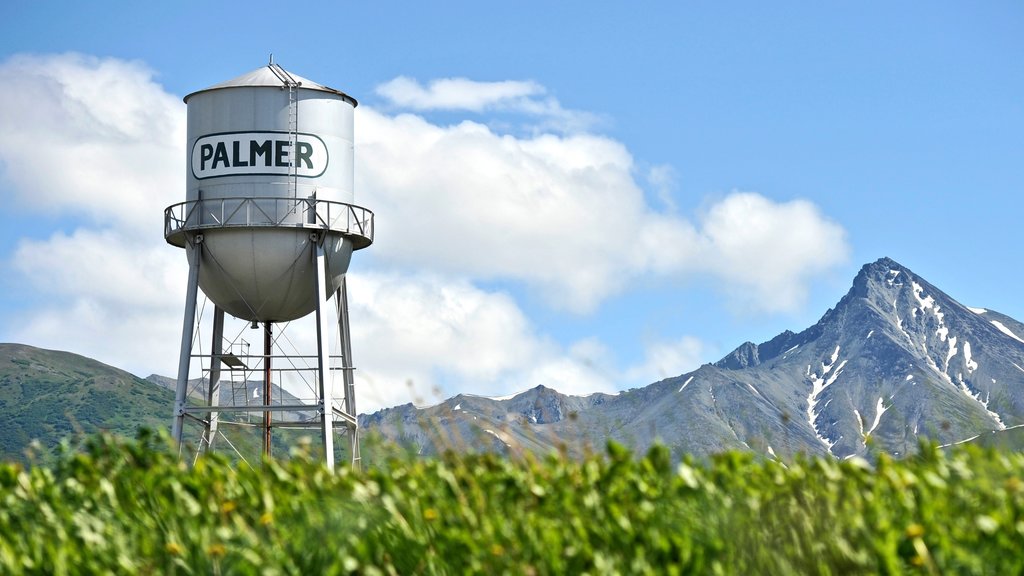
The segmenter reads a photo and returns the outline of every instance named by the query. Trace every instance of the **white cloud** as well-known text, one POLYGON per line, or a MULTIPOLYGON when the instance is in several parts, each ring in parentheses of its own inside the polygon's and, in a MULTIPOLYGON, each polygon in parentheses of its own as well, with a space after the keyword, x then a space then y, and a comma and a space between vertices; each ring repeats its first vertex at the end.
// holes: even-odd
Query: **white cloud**
POLYGON ((449 78, 432 80, 426 88, 415 80, 404 76, 400 76, 377 87, 376 92, 398 106, 414 110, 442 109, 481 112, 489 108, 505 106, 517 107, 531 97, 540 96, 545 93, 544 87, 533 81, 514 81, 482 82, 461 78, 449 78))
POLYGON ((802 199, 779 204, 757 194, 736 192, 711 207, 702 220, 702 243, 707 255, 703 262, 707 270, 719 279, 729 292, 733 303, 748 310, 774 312, 794 310, 804 302, 810 284, 816 276, 846 261, 849 252, 844 228, 822 215, 816 206, 802 199))
POLYGON ((594 114, 564 109, 557 99, 547 95, 545 87, 533 81, 510 81, 484 82, 461 78, 446 78, 432 80, 426 87, 413 78, 401 76, 378 86, 375 91, 393 106, 404 109, 416 111, 444 110, 449 111, 467 111, 477 113, 489 111, 521 114, 540 119, 539 125, 533 128, 566 132, 582 132, 597 123, 597 118, 594 114))
POLYGON ((501 397, 542 383, 565 392, 614 391, 611 375, 595 368, 591 346, 581 344, 568 351, 538 333, 513 300, 508 295, 480 290, 464 279, 446 278, 435 274, 353 273, 349 292, 357 383, 361 410, 407 402, 435 402, 459 391, 501 397))
POLYGON ((391 361, 398 357, 404 362, 433 369, 443 368, 462 378, 484 382, 495 380, 500 374, 526 362, 538 353, 538 347, 530 331, 529 324, 511 298, 503 294, 483 292, 464 280, 451 280, 432 275, 413 277, 395 274, 362 273, 353 280, 358 286, 350 300, 354 315, 361 315, 365 321, 353 328, 362 332, 365 341, 386 344, 367 353, 371 356, 379 352, 391 361))
POLYGON ((634 385, 643 386, 667 378, 674 377, 692 370, 705 361, 709 352, 707 345, 698 338, 691 336, 685 336, 675 341, 667 342, 662 341, 651 343, 646 347, 643 361, 625 371, 624 380, 634 385))
MULTIPOLYGON (((813 277, 843 261, 848 253, 843 230, 805 200, 779 204, 754 193, 733 193, 711 206, 697 225, 677 214, 658 212, 646 202, 642 188, 636 183, 634 160, 622 144, 602 136, 583 134, 564 136, 548 134, 526 138, 500 134, 473 121, 442 127, 414 115, 387 116, 371 109, 362 109, 357 179, 361 197, 370 199, 377 215, 375 255, 395 265, 439 270, 476 278, 509 279, 528 283, 554 306, 580 313, 591 312, 604 300, 623 291, 634 279, 652 274, 675 279, 707 274, 721 283, 739 308, 753 312, 792 310, 801 304, 813 277)), ((669 184, 672 172, 662 167, 647 175, 660 186, 669 184)))
POLYGON ((0 154, 3 176, 10 182, 20 204, 49 215, 62 214, 86 215, 99 225, 114 225, 139 235, 150 235, 153 230, 162 230, 162 208, 184 199, 184 171, 181 164, 185 142, 184 104, 152 81, 152 72, 138 63, 70 54, 55 56, 16 56, 0 63, 0 79, 5 87, 0 96, 0 154))
POLYGON ((529 369, 525 378, 520 380, 529 383, 530 387, 541 384, 569 395, 585 395, 597 392, 615 393, 622 387, 620 375, 613 363, 609 361, 611 353, 596 337, 572 344, 565 354, 550 358, 529 369))
MULTIPOLYGON (((363 130, 358 152, 360 195, 371 198, 377 216, 376 255, 398 265, 432 268, 479 278, 520 279, 535 286, 555 305, 581 312, 592 311, 602 300, 619 291, 630 276, 647 271, 652 262, 675 257, 670 254, 638 254, 635 244, 641 236, 649 243, 678 242, 687 234, 685 222, 680 229, 645 207, 642 191, 631 178, 632 159, 622 145, 610 139, 592 135, 557 136, 548 134, 526 139, 497 134, 477 123, 467 122, 444 128, 412 115, 386 116, 372 110, 363 110, 360 122, 363 130)), ((670 251, 671 244, 665 244, 657 252, 670 251)))
POLYGON ((112 306, 124 307, 128 309, 166 306, 168 299, 184 300, 184 286, 179 280, 186 274, 187 268, 183 250, 175 249, 161 242, 139 244, 110 229, 99 230, 79 229, 69 235, 60 231, 44 241, 22 240, 14 253, 13 264, 35 286, 46 287, 47 292, 62 298, 81 296, 112 306))
POLYGON ((12 260, 14 269, 22 273, 31 289, 47 297, 42 308, 27 312, 11 335, 15 341, 76 352, 143 376, 156 372, 173 375, 176 369, 185 287, 186 264, 183 252, 160 242, 140 243, 115 231, 79 229, 69 236, 58 232, 45 241, 20 241, 12 260))
POLYGON ((184 288, 184 253, 165 244, 161 237, 163 208, 183 197, 184 104, 152 81, 152 72, 137 63, 69 54, 53 56, 16 56, 0 63, 0 77, 6 87, 0 96, 0 167, 13 201, 6 208, 86 220, 75 231, 54 233, 49 238, 19 241, 8 262, 13 271, 22 275, 25 289, 45 297, 43 308, 20 311, 8 337, 27 343, 74 351, 143 375, 176 363, 184 288))
MULTIPOLYGON (((562 346, 541 332, 509 294, 479 288, 479 281, 495 279, 523 282, 560 308, 589 312, 636 280, 651 276, 681 280, 704 274, 737 289, 733 295, 744 307, 771 311, 797 306, 814 277, 846 255, 843 231, 807 202, 776 203, 753 193, 735 193, 712 205, 696 222, 651 208, 636 180, 634 159, 620 142, 589 133, 506 136, 474 121, 443 127, 409 114, 391 116, 360 106, 357 169, 359 198, 378 215, 372 270, 356 267, 350 289, 360 411, 419 398, 430 401, 460 391, 503 396, 541 383, 567 393, 614 391, 626 382, 666 376, 687 369, 703 348, 693 340, 650 344, 648 356, 636 366, 620 368, 597 338, 562 346)), ((49 298, 42 307, 19 312, 18 329, 6 336, 25 343, 77 352, 143 375, 176 373, 186 267, 184 252, 162 241, 162 208, 183 199, 184 105, 153 82, 152 73, 140 64, 72 55, 12 58, 0 64, 5 89, 0 96, 0 163, 16 209, 65 215, 78 228, 22 240, 8 257, 25 290, 49 298)), ((510 83, 479 99, 482 107, 544 105, 542 87, 510 83)), ((653 186, 671 185, 671 170, 660 168, 646 174, 653 186)))
POLYGON ((649 168, 646 172, 646 179, 649 185, 664 208, 669 212, 675 212, 676 208, 676 204, 673 195, 674 190, 676 186, 678 177, 674 168, 671 165, 661 164, 649 168))

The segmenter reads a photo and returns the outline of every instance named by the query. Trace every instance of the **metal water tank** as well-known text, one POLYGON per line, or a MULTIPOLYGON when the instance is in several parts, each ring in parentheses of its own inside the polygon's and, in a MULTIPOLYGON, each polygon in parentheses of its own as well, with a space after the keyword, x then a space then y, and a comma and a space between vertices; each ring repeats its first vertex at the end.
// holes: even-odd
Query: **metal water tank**
POLYGON ((348 267, 352 252, 372 243, 373 214, 353 203, 353 115, 357 102, 345 93, 294 75, 273 63, 233 79, 187 95, 187 148, 186 201, 165 210, 165 237, 169 243, 186 248, 190 264, 199 257, 199 285, 210 300, 235 317, 262 322, 283 322, 302 317, 315 309, 315 262, 310 256, 311 242, 323 242, 328 261, 327 293, 333 295, 348 267))

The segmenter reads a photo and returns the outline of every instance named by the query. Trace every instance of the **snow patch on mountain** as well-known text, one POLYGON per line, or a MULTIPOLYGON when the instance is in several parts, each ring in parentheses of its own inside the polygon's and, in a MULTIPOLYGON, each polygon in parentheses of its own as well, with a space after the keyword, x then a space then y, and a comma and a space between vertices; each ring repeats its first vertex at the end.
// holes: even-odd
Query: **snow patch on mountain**
POLYGON ((971 389, 966 381, 963 379, 962 374, 958 374, 958 388, 968 397, 974 400, 984 408, 989 415, 996 423, 999 430, 1005 430, 1006 427, 999 414, 989 409, 989 397, 983 400, 980 393, 971 389))
POLYGON ((915 281, 912 281, 912 287, 913 293, 921 308, 926 309, 934 307, 935 301, 931 295, 922 297, 923 291, 923 287, 915 281))
POLYGON ((991 324, 993 325, 1001 332, 1010 337, 1024 344, 1024 339, 1023 339, 1014 333, 1002 323, 992 319, 991 324))
POLYGON ((946 448, 962 444, 973 441, 982 435, 978 434, 965 439, 945 444, 940 445, 939 448, 946 448))
POLYGON ((832 454, 832 448, 837 441, 830 441, 820 433, 816 422, 820 413, 815 409, 824 390, 833 384, 839 376, 848 361, 844 360, 836 366, 840 351, 840 346, 837 346, 830 359, 828 364, 822 362, 822 372, 820 376, 816 373, 810 373, 810 368, 808 364, 808 372, 812 387, 807 399, 808 405, 807 412, 808 422, 820 442, 825 445, 829 453, 832 454), (826 380, 826 377, 833 368, 837 369, 826 380))
POLYGON ((973 360, 971 350, 970 342, 964 341, 964 351, 965 363, 969 373, 974 372, 979 367, 978 363, 973 360))
MULTIPOLYGON (((943 372, 948 372, 948 366, 951 359, 957 354, 958 350, 956 345, 957 337, 949 337, 949 329, 945 324, 944 320, 945 314, 941 311, 941 307, 936 305, 934 297, 930 295, 923 295, 924 288, 915 281, 912 281, 912 286, 913 294, 919 305, 919 308, 913 308, 915 318, 919 309, 923 314, 927 309, 931 311, 936 320, 937 326, 935 333, 939 338, 939 340, 947 342, 948 346, 944 363, 943 372)), ((922 346, 927 352, 927 340, 922 342, 922 346)))
POLYGON ((880 422, 882 416, 889 407, 884 406, 883 400, 880 396, 877 401, 876 408, 875 417, 871 427, 866 433, 866 435, 869 435, 876 430, 880 422))
POLYGON ((876 430, 884 413, 889 407, 885 406, 882 397, 879 397, 875 409, 875 416, 871 426, 868 430, 864 431, 864 421, 862 416, 858 410, 854 409, 855 416, 858 422, 860 435, 865 442, 870 435, 876 430))
MULTIPOLYGON (((931 295, 924 295, 924 288, 916 282, 912 282, 913 293, 919 305, 921 311, 930 310, 935 317, 938 327, 935 332, 939 339, 947 342, 948 346, 944 360, 944 364, 940 370, 930 355, 926 353, 927 360, 940 374, 944 379, 980 405, 996 423, 1000 430, 1005 430, 1005 425, 999 414, 989 409, 989 403, 988 398, 983 399, 980 392, 972 389, 968 381, 963 378, 963 373, 957 372, 955 382, 950 372, 950 362, 958 354, 959 350, 957 346, 958 337, 949 335, 949 328, 945 325, 943 313, 931 295)), ((965 363, 969 374, 978 368, 978 364, 972 358, 969 342, 964 341, 964 348, 965 363)), ((927 353, 927 340, 921 343, 927 353)))
POLYGON ((509 395, 490 397, 486 396, 482 397, 485 398, 496 401, 504 401, 513 399, 521 394, 525 393, 527 391, 521 391, 509 395))
POLYGON ((949 368, 949 364, 952 359, 958 352, 957 345, 956 347, 957 337, 953 337, 948 339, 949 345, 945 359, 944 364, 943 371, 948 373, 949 368))
POLYGON ((890 287, 902 287, 904 283, 896 283, 896 279, 899 275, 901 271, 897 270, 889 269, 886 281, 890 287))
POLYGON ((748 383, 746 383, 747 387, 757 396, 763 399, 764 399, 764 397, 752 384, 748 383))
POLYGON ((956 382, 948 372, 948 363, 952 355, 948 356, 946 360, 946 368, 940 369, 930 355, 925 354, 925 358, 931 367, 944 380, 949 384, 980 405, 996 423, 1000 430, 1005 429, 1005 425, 1002 420, 999 414, 989 409, 987 399, 983 400, 980 393, 971 389, 967 381, 963 380, 962 373, 957 373, 957 378, 956 382))
POLYGON ((493 436, 499 440, 502 444, 508 448, 512 448, 511 444, 503 437, 503 435, 498 433, 493 430, 489 429, 485 429, 484 432, 489 434, 493 436))
POLYGON ((678 392, 681 392, 693 381, 694 377, 692 374, 683 384, 679 389, 678 392))
POLYGON ((895 317, 897 326, 902 333, 906 338, 908 343, 912 345, 914 344, 913 338, 904 326, 903 321, 899 314, 898 297, 894 297, 892 302, 894 317, 895 317))

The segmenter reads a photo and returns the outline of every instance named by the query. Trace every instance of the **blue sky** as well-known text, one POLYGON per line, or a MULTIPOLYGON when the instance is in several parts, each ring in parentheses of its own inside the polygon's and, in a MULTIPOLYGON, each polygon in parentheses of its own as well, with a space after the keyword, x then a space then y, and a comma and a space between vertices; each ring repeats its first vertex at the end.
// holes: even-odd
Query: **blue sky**
POLYGON ((408 401, 410 395, 445 396, 461 392, 501 395, 543 384, 571 393, 636 387, 716 360, 746 340, 757 341, 811 325, 845 293, 859 266, 883 256, 893 257, 962 302, 1024 319, 1020 238, 1024 173, 1024 8, 1019 2, 672 3, 301 3, 8 2, 0 6, 0 339, 77 352, 140 374, 174 374, 184 289, 185 254, 162 241, 161 209, 184 198, 184 95, 275 61, 296 74, 345 91, 361 102, 356 112, 356 202, 378 213, 377 244, 352 259, 353 340, 362 410, 408 401))

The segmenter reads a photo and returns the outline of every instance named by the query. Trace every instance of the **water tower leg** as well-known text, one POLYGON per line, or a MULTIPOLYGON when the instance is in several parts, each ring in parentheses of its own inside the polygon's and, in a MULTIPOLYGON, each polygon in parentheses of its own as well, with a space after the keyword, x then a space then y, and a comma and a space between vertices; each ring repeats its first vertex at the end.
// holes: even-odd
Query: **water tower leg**
POLYGON ((352 356, 349 315, 347 296, 347 277, 343 276, 341 285, 336 295, 342 352, 342 368, 344 380, 344 411, 352 418, 347 421, 350 459, 352 467, 358 469, 361 461, 358 432, 358 417, 355 400, 354 371, 352 356))
POLYGON ((183 432, 189 372, 195 322, 196 307, 198 296, 198 285, 199 269, 202 252, 202 235, 197 235, 194 239, 194 258, 190 264, 182 332, 175 397, 174 417, 171 432, 172 437, 180 450, 183 438, 183 432))
POLYGON ((323 238, 313 233, 311 241, 314 247, 316 277, 315 284, 316 300, 315 315, 317 335, 318 390, 320 401, 321 435, 325 464, 330 470, 334 470, 333 391, 333 378, 330 372, 330 341, 328 328, 331 324, 325 321, 324 314, 325 303, 328 298, 327 288, 328 274, 327 261, 323 238))
POLYGON ((263 403, 265 410, 263 413, 263 424, 262 428, 263 436, 263 455, 269 459, 272 455, 272 416, 270 410, 266 408, 271 405, 272 395, 272 347, 273 343, 272 332, 272 323, 268 321, 264 323, 264 347, 263 370, 264 374, 263 387, 263 403))
MULTIPOLYGON (((207 400, 209 407, 219 407, 220 399, 220 383, 223 348, 224 310, 216 305, 214 315, 211 354, 211 362, 207 400)), ((219 413, 215 411, 210 411, 206 425, 205 434, 208 450, 213 450, 213 443, 218 430, 219 413)))

